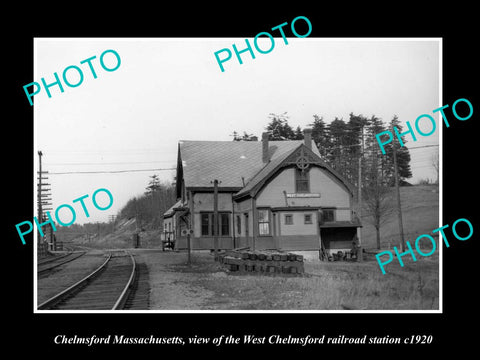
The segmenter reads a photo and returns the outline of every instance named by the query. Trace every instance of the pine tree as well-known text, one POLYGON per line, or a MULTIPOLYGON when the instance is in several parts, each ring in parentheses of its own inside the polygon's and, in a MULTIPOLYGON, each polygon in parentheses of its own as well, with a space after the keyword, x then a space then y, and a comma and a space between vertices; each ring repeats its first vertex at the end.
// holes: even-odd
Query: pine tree
POLYGON ((244 131, 242 136, 240 136, 238 132, 234 131, 233 131, 232 135, 229 135, 233 137, 233 141, 253 141, 252 136, 253 138, 253 134, 248 134, 248 133, 244 131))
POLYGON ((344 151, 347 162, 345 170, 345 177, 353 184, 358 185, 358 169, 360 157, 363 157, 363 153, 365 142, 365 127, 367 127, 369 123, 368 119, 362 115, 355 115, 350 112, 345 137, 345 151, 344 151))
POLYGON ((304 139, 304 135, 302 130, 300 126, 297 126, 296 130, 295 128, 294 136, 293 140, 300 140, 304 139))
MULTIPOLYGON (((390 128, 392 132, 393 136, 393 141, 385 145, 384 145, 386 154, 387 162, 389 166, 387 168, 389 179, 390 186, 393 186, 394 182, 393 155, 393 150, 392 146, 395 146, 397 154, 397 161, 400 184, 407 182, 405 180, 412 177, 412 174, 410 164, 411 159, 408 148, 407 146, 401 146, 392 129, 395 127, 397 128, 399 133, 403 133, 403 128, 397 116, 395 115, 390 122, 390 128)), ((407 141, 403 136, 402 141, 405 145, 407 141)))
POLYGON ((363 157, 365 166, 362 170, 365 175, 365 181, 368 185, 369 180, 369 176, 371 176, 373 169, 368 167, 374 166, 376 170, 374 174, 377 176, 381 184, 387 185, 389 183, 387 175, 393 171, 393 164, 389 164, 387 157, 382 156, 375 135, 386 130, 385 125, 382 120, 374 115, 372 115, 366 128, 365 135, 365 144, 363 157), (387 171, 388 164, 392 168, 387 171))
POLYGON ((152 179, 149 181, 149 185, 146 188, 145 195, 152 195, 157 191, 160 189, 160 181, 158 177, 159 176, 155 174, 149 177, 152 179))
POLYGON ((327 151, 327 162, 336 170, 342 175, 345 176, 346 172, 346 168, 345 135, 347 132, 347 126, 343 119, 339 119, 336 117, 328 126, 328 132, 330 136, 329 147, 327 151))
POLYGON ((317 115, 313 115, 314 119, 313 123, 309 124, 312 129, 312 139, 315 143, 321 154, 325 159, 330 145, 330 139, 329 139, 327 126, 322 117, 317 115))
POLYGON ((288 123, 288 116, 286 112, 279 115, 272 113, 269 114, 269 118, 272 120, 267 124, 266 128, 270 133, 269 140, 295 140, 295 133, 291 126, 288 123))

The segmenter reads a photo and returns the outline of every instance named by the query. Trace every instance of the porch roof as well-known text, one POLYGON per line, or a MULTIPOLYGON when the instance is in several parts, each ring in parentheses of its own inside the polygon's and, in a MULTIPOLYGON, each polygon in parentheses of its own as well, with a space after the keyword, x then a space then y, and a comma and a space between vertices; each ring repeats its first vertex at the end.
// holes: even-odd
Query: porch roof
POLYGON ((357 221, 337 221, 333 222, 327 222, 319 224, 320 228, 335 228, 354 227, 362 227, 361 223, 360 223, 357 221))

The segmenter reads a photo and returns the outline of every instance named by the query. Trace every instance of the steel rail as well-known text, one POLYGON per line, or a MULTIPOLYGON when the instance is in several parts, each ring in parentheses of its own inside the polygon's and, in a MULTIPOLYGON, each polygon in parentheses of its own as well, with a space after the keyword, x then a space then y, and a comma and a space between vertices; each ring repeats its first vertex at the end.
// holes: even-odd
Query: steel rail
MULTIPOLYGON (((41 274, 51 270, 55 268, 77 259, 82 256, 85 255, 86 252, 80 252, 78 256, 72 257, 64 261, 60 262, 57 264, 47 267, 43 269, 37 269, 37 274, 41 274)), ((48 261, 48 263, 49 263, 56 260, 60 260, 66 256, 74 254, 73 252, 72 252, 58 259, 53 259, 52 261, 48 261)), ((37 268, 38 266, 39 265, 43 265, 46 263, 40 263, 42 264, 37 264, 37 268)))
POLYGON ((72 251, 68 251, 67 253, 60 255, 50 257, 52 258, 41 259, 41 261, 37 261, 37 265, 42 265, 53 262, 55 261, 66 257, 73 253, 72 251))
POLYGON ((67 296, 89 281, 93 279, 100 271, 104 270, 106 266, 112 257, 112 253, 109 253, 109 255, 103 264, 98 267, 98 268, 88 275, 66 289, 39 305, 38 304, 38 309, 41 310, 46 309, 53 306, 67 296))
POLYGON ((137 274, 136 263, 134 258, 133 255, 125 251, 126 255, 129 255, 132 261, 132 271, 130 275, 130 277, 127 283, 120 296, 113 307, 112 310, 119 310, 123 308, 131 292, 133 283, 137 274))

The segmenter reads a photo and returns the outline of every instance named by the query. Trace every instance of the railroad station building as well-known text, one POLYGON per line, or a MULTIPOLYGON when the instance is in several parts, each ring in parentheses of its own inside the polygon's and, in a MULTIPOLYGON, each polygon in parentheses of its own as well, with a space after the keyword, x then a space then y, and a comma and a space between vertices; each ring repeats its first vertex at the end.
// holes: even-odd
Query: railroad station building
POLYGON ((217 199, 217 236, 219 249, 228 249, 249 247, 253 250, 275 249, 289 251, 323 251, 328 254, 340 251, 349 251, 356 240, 357 229, 362 226, 353 209, 353 187, 323 161, 319 151, 311 137, 311 129, 304 129, 304 140, 290 141, 269 141, 267 133, 263 133, 261 141, 179 141, 176 174, 176 190, 178 201, 164 215, 165 230, 175 242, 175 249, 187 249, 187 230, 191 236, 191 249, 214 249, 214 200, 217 199), (215 197, 215 180, 217 180, 217 192, 215 197))

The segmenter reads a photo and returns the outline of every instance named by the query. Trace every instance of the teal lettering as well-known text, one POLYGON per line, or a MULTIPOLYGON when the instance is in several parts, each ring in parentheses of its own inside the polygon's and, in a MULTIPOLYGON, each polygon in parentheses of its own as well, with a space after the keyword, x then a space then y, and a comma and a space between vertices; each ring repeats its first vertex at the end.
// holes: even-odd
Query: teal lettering
POLYGON ((89 215, 89 214, 85 204, 82 200, 88 197, 88 194, 85 195, 72 201, 74 203, 78 201, 80 201, 81 204, 85 214, 88 219, 89 215))
POLYGON ((415 247, 417 251, 420 255, 425 257, 428 256, 432 255, 435 252, 436 248, 436 244, 435 239, 431 236, 427 234, 423 234, 418 237, 417 238, 415 242, 415 247), (429 238, 433 246, 432 245, 432 250, 428 253, 423 253, 418 245, 420 239, 423 239, 421 238, 425 237, 429 238))
POLYGON ((400 253, 398 252, 397 247, 394 247, 394 250, 399 262, 401 267, 405 266, 404 265, 402 258, 404 256, 408 254, 410 254, 412 257, 413 261, 415 261, 417 260, 411 247, 410 243, 407 240, 406 244, 409 250, 405 251, 406 252, 400 253))
POLYGON ((44 78, 41 79, 41 80, 49 98, 51 98, 51 94, 49 90, 49 88, 55 85, 58 85, 62 93, 64 92, 64 89, 56 72, 54 72, 54 76, 56 80, 56 81, 52 83, 47 85, 44 78))
POLYGON ((52 227, 53 231, 56 231, 56 228, 54 223, 52 219, 51 218, 50 213, 47 211, 46 213, 48 218, 50 219, 45 222, 40 224, 39 223, 37 217, 34 217, 34 221, 40 234, 42 237, 45 236, 41 228, 41 227, 50 223, 50 224, 52 227))
POLYGON ((445 234, 443 230, 449 227, 449 225, 448 224, 433 230, 432 233, 440 232, 447 248, 449 247, 449 243, 445 234))
POLYGON ((291 24, 291 29, 293 33, 296 37, 303 38, 309 36, 312 30, 312 25, 308 18, 307 18, 303 16, 299 16, 294 19, 293 20, 291 24), (309 29, 307 33, 303 35, 300 35, 296 32, 294 24, 298 19, 302 19, 306 21, 309 27, 309 29))
POLYGON ((67 204, 62 204, 56 209, 55 213, 55 217, 58 223, 62 225, 63 226, 68 226, 72 224, 73 224, 76 219, 76 215, 75 211, 72 206, 71 206, 67 204), (60 220, 58 214, 60 209, 65 207, 68 208, 72 213, 72 219, 69 223, 65 223, 60 220))
POLYGON ((385 265, 389 263, 393 260, 393 256, 392 252, 387 250, 388 251, 384 251, 375 255, 378 263, 383 274, 385 274, 384 265, 385 265), (389 255, 389 259, 387 261, 383 262, 380 261, 380 257, 385 254, 389 255))
POLYGON ((254 45, 258 52, 263 53, 261 54, 266 54, 270 52, 274 49, 275 44, 274 39, 268 32, 262 32, 258 34, 257 34, 255 38, 254 39, 254 45), (258 46, 258 40, 259 36, 263 35, 264 34, 270 38, 271 43, 271 47, 267 51, 261 50, 258 46))
POLYGON ((82 84, 84 78, 83 73, 80 68, 74 65, 71 65, 64 69, 63 74, 63 79, 67 86, 72 87, 76 87, 82 84), (80 76, 79 82, 76 84, 71 84, 67 79, 66 74, 69 69, 76 69, 80 76))
POLYGON ((232 44, 234 51, 240 64, 243 64, 243 62, 240 56, 240 54, 241 54, 248 51, 251 55, 253 60, 254 58, 255 60, 255 56, 248 39, 245 39, 247 46, 245 49, 238 51, 238 50, 235 44, 232 44))
POLYGON ((435 132, 436 128, 436 124, 434 119, 432 116, 425 114, 418 116, 415 122, 415 127, 418 133, 419 133, 423 136, 429 136, 433 134, 435 132), (423 133, 420 129, 418 125, 420 119, 426 117, 431 121, 432 125, 432 130, 428 133, 423 133))
POLYGON ((412 135, 413 141, 416 141, 416 138, 412 128, 408 120, 406 123, 406 124, 409 130, 402 133, 399 133, 397 127, 394 127, 394 131, 398 139, 401 146, 401 147, 405 146, 401 138, 409 133, 412 135))
POLYGON ((20 237, 23 244, 24 246, 26 243, 24 238, 24 234, 25 235, 29 233, 32 232, 33 228, 33 224, 29 221, 25 221, 15 225, 18 233, 20 237), (20 227, 25 224, 29 225, 29 229, 24 232, 20 232, 20 227))
POLYGON ((462 121, 467 120, 473 115, 473 106, 469 100, 462 98, 455 101, 452 106, 452 111, 455 117, 460 120, 462 121), (470 113, 465 117, 460 117, 457 112, 456 109, 456 105, 461 101, 466 102, 469 107, 470 113))
POLYGON ((225 71, 223 66, 222 64, 230 59, 232 55, 231 51, 228 49, 225 48, 215 52, 214 54, 216 58, 217 62, 220 67, 221 71, 223 72, 225 71), (222 61, 218 55, 220 52, 224 52, 224 51, 228 52, 228 57, 227 57, 224 59, 222 61))
POLYGON ((288 41, 282 28, 287 25, 288 25, 288 22, 285 22, 281 24, 272 28, 271 29, 271 30, 275 30, 277 29, 279 30, 281 34, 285 44, 288 45, 288 41))
POLYGON ((121 61, 119 54, 114 50, 105 50, 100 56, 100 63, 103 69, 107 71, 112 72, 116 70, 120 67, 121 61), (103 60, 104 56, 108 53, 113 53, 115 56, 117 61, 117 65, 115 67, 111 68, 106 67, 103 60))
POLYGON ((113 204, 113 197, 110 191, 104 188, 100 188, 93 193, 92 198, 93 203, 96 208, 103 211, 109 209, 113 204), (109 199, 110 203, 105 207, 100 207, 97 202, 96 200, 96 196, 100 191, 106 192, 109 197, 109 199))
POLYGON ((380 133, 376 134, 376 138, 379 145, 383 154, 385 155, 386 153, 383 145, 385 145, 391 142, 392 142, 393 137, 391 132, 387 130, 380 133), (381 142, 380 137, 385 134, 387 134, 389 135, 389 139, 385 142, 381 142))
POLYGON ((41 86, 37 82, 33 82, 28 84, 24 86, 23 87, 23 88, 29 101, 31 106, 33 106, 33 103, 31 99, 33 96, 38 94, 41 90, 41 86), (32 85, 37 86, 38 90, 30 94, 27 89, 27 88, 32 85))
POLYGON ((89 58, 84 60, 80 61, 80 64, 88 63, 90 69, 92 73, 94 79, 98 78, 97 77, 96 73, 91 62, 91 60, 95 59, 96 57, 97 56, 93 56, 89 58))
POLYGON ((441 114, 445 124, 447 128, 450 126, 446 116, 443 110, 444 109, 450 106, 448 104, 434 110, 433 109, 433 113, 440 111, 441 114))
POLYGON ((470 221, 464 218, 460 218, 453 223, 452 227, 452 231, 455 237, 459 240, 464 241, 469 239, 473 234, 473 226, 470 222, 470 221), (469 228, 470 232, 466 237, 460 237, 456 231, 456 226, 460 221, 465 222, 466 222, 469 228))

